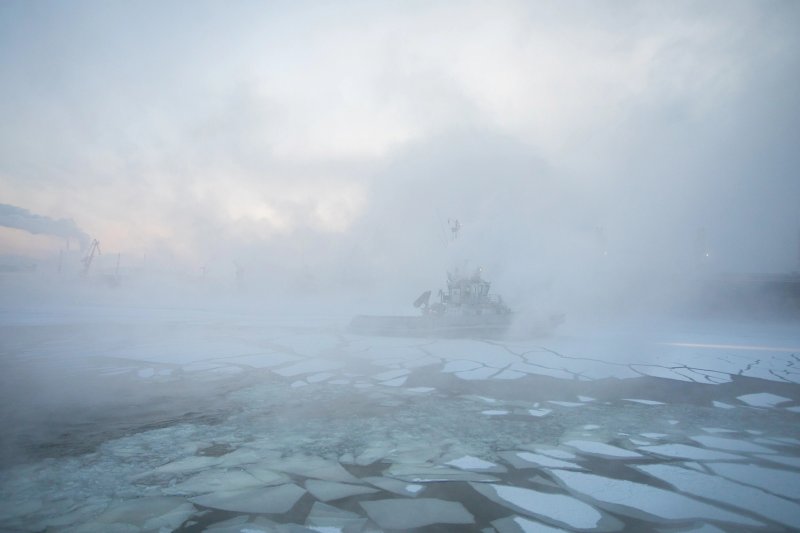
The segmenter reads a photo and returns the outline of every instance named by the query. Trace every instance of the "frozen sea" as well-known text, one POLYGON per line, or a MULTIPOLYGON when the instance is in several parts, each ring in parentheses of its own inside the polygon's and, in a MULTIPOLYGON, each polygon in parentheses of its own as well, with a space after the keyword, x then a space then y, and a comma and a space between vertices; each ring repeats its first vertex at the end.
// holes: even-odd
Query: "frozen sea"
POLYGON ((797 323, 737 321, 630 321, 578 329, 567 323, 550 338, 497 340, 366 337, 346 333, 347 317, 236 311, 33 305, 0 311, 0 414, 2 421, 0 477, 0 531, 136 532, 395 531, 473 531, 477 532, 626 531, 697 532, 789 531, 800 529, 800 328, 797 323))

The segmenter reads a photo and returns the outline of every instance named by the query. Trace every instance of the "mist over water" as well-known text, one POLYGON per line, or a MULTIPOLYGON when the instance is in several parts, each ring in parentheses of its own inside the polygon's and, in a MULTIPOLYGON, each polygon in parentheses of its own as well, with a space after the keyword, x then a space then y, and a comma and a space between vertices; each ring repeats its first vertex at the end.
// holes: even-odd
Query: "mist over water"
POLYGON ((12 531, 298 531, 524 531, 550 528, 587 531, 682 531, 708 526, 731 532, 799 530, 800 290, 800 63, 800 5, 790 2, 627 3, 473 2, 386 5, 350 1, 335 3, 36 4, 7 1, 0 7, 0 317, 0 529, 12 531), (427 290, 435 304, 449 280, 478 273, 513 313, 499 330, 445 328, 412 304, 427 290), (439 325, 382 336, 353 328, 355 317, 404 317, 388 324, 439 325))

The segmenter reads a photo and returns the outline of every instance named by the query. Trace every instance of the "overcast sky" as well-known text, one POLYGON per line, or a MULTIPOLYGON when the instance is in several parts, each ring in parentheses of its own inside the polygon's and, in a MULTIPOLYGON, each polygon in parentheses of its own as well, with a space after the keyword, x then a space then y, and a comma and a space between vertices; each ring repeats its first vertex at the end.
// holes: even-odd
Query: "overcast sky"
MULTIPOLYGON (((397 274, 421 262, 440 272, 446 219, 458 218, 463 225, 460 255, 510 275, 539 268, 565 269, 585 262, 599 242, 621 261, 645 267, 681 262, 692 253, 702 227, 715 267, 722 271, 785 271, 797 269, 800 219, 800 2, 713 2, 12 2, 0 2, 0 203, 75 225, 110 251, 136 256, 165 257, 194 267, 241 263, 282 272, 300 269, 397 274)), ((65 240, 2 227, 0 243, 8 254, 57 255, 65 240)))

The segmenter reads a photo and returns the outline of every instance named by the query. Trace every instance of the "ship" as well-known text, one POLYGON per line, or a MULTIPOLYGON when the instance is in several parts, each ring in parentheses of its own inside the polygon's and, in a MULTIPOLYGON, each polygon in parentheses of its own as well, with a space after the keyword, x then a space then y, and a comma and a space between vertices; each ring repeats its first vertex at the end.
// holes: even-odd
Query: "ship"
MULTIPOLYGON (((447 290, 438 290, 438 301, 431 302, 431 290, 424 291, 412 304, 419 310, 419 315, 395 316, 360 315, 353 318, 348 328, 351 333, 363 335, 394 336, 498 338, 505 336, 517 322, 518 317, 504 301, 501 295, 490 293, 491 283, 482 277, 482 271, 479 267, 470 275, 462 275, 458 269, 447 273, 447 290)), ((564 320, 564 315, 552 315, 544 321, 524 328, 526 334, 547 335, 564 320)))

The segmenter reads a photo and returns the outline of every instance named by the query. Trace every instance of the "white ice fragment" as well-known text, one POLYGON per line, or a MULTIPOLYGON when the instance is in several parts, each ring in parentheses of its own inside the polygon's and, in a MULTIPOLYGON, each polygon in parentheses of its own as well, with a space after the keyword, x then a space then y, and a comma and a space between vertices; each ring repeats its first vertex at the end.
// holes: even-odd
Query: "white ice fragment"
POLYGON ((505 410, 484 410, 486 411, 482 411, 482 414, 489 416, 498 416, 505 415, 509 414, 509 411, 505 410))
POLYGON ((566 533, 567 530, 546 525, 540 522, 535 522, 526 518, 518 516, 510 516, 490 522, 498 533, 566 533))
POLYGON ((589 424, 582 426, 582 429, 589 431, 602 428, 601 427, 601 426, 594 424, 589 424))
POLYGON ((752 394, 738 396, 737 399, 749 405, 756 407, 774 407, 782 403, 792 401, 792 399, 770 393, 754 393, 752 394))
POLYGON ((368 466, 383 458, 393 450, 392 446, 384 443, 385 444, 374 444, 361 452, 355 459, 355 464, 362 466, 368 466))
POLYGON ((651 443, 649 441, 645 441, 633 438, 629 438, 629 441, 633 444, 637 446, 643 446, 648 445, 651 443))
POLYGON ((501 452, 497 454, 517 469, 536 467, 546 468, 583 469, 579 465, 558 459, 545 455, 528 452, 501 452))
POLYGON ((489 470, 493 471, 497 471, 500 466, 494 463, 486 461, 476 457, 470 456, 463 456, 445 463, 446 465, 455 467, 464 470, 472 470, 485 471, 489 470))
POLYGON ((614 446, 601 442, 595 441, 574 440, 563 443, 578 450, 583 454, 607 458, 619 459, 638 458, 643 457, 639 453, 614 446))
POLYGON ((744 460, 744 457, 724 452, 680 444, 661 444, 663 445, 644 446, 638 450, 651 453, 661 456, 682 459, 702 461, 729 461, 744 460))
POLYGON ((714 463, 709 466, 715 473, 743 484, 755 486, 772 493, 791 498, 800 499, 800 473, 781 469, 781 470, 753 465, 744 464, 714 463))
POLYGON ((656 440, 664 438, 669 436, 667 434, 661 433, 647 432, 649 433, 640 433, 640 435, 646 438, 656 440))
POLYGON ((289 511, 307 491, 293 484, 285 484, 279 486, 266 488, 216 492, 193 498, 189 501, 202 506, 229 511, 255 514, 266 513, 284 513, 289 511))
POLYGON ((751 442, 742 440, 709 436, 695 436, 690 438, 706 447, 742 453, 777 453, 773 450, 751 442))
POLYGON ((736 407, 734 406, 724 402, 716 401, 712 401, 713 406, 717 408, 728 409, 733 409, 736 407))
POLYGON ((333 380, 329 380, 328 383, 334 385, 346 385, 350 384, 350 380, 344 379, 337 379, 333 380))
POLYGON ((657 465, 642 465, 635 467, 642 471, 666 482, 683 492, 743 509, 776 521, 792 528, 800 528, 800 505, 755 488, 744 486, 721 477, 673 466, 659 464, 657 465))
POLYGON ((554 476, 567 488, 616 512, 637 518, 649 520, 677 521, 688 520, 718 520, 746 526, 758 526, 763 525, 749 518, 693 499, 683 495, 648 485, 619 479, 609 478, 587 473, 568 471, 550 471, 554 476))
POLYGON ((669 419, 671 420, 667 420, 667 423, 671 425, 675 425, 679 424, 679 421, 674 419, 669 419))
POLYGON ((417 499, 390 499, 359 502, 361 506, 379 527, 387 529, 400 529, 404 530, 436 524, 474 524, 474 517, 458 502, 426 498, 417 499))
POLYGON ((800 413, 800 406, 794 406, 790 407, 787 407, 786 410, 791 412, 800 413))
POLYGON ((622 400, 647 405, 664 405, 664 402, 656 401, 655 400, 639 399, 626 398, 622 400))
POLYGON ((324 502, 335 500, 356 495, 368 494, 377 492, 376 490, 368 487, 329 481, 317 480, 310 479, 305 482, 305 487, 315 498, 324 502))
POLYGON ((706 432, 709 433, 715 434, 722 433, 734 433, 737 431, 735 430, 727 429, 723 428, 707 427, 702 427, 701 429, 706 432))
POLYGON ((533 416, 538 417, 542 417, 547 415, 553 411, 550 409, 543 408, 541 409, 532 409, 528 410, 528 413, 533 416))
POLYGON ((471 483, 473 488, 487 498, 499 504, 521 513, 541 519, 558 526, 580 529, 587 529, 592 528, 598 531, 604 531, 617 529, 618 521, 605 515, 590 505, 567 495, 547 493, 519 487, 495 484, 479 484, 471 483))
POLYGON ((578 398, 581 402, 590 402, 595 401, 595 398, 584 396, 579 395, 578 398))
POLYGON ((142 378, 146 378, 145 379, 153 377, 155 374, 155 369, 151 368, 147 368, 137 371, 137 375, 142 378))
POLYGON ((305 386, 309 385, 308 384, 307 382, 301 380, 297 380, 297 381, 292 382, 290 386, 293 388, 297 388, 305 386))
POLYGON ((560 401, 553 401, 551 400, 547 402, 549 403, 560 406, 565 407, 576 407, 583 406, 586 404, 578 402, 560 401))

